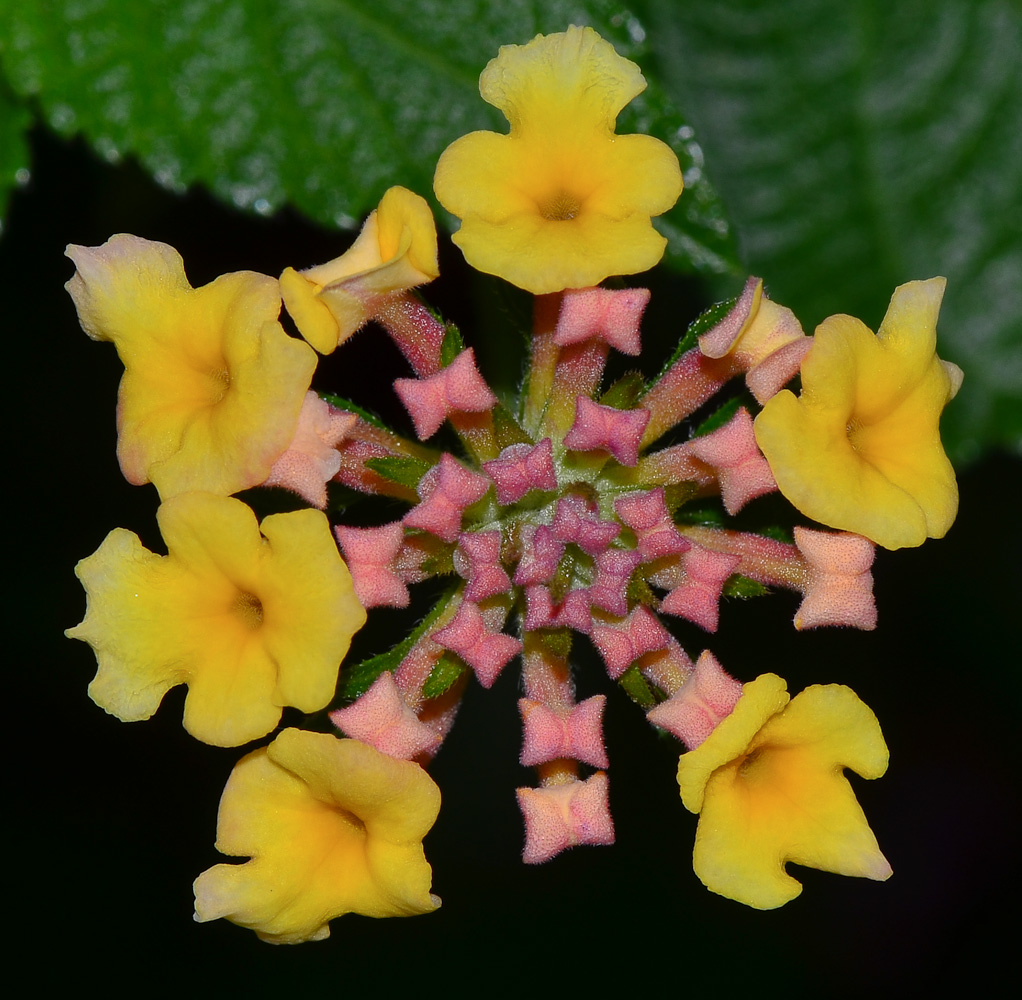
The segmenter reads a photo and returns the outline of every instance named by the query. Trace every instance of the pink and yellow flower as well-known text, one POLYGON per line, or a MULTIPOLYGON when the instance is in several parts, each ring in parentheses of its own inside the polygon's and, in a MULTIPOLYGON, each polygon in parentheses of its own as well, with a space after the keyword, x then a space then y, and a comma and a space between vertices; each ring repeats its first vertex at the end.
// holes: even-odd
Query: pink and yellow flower
POLYGON ((387 297, 429 282, 438 276, 436 228, 431 211, 422 197, 397 185, 385 193, 378 206, 368 217, 357 239, 344 254, 330 262, 302 271, 287 268, 280 277, 280 286, 285 305, 302 335, 319 353, 328 354, 360 329, 387 297))
POLYGON ((370 917, 407 916, 431 912, 441 905, 438 897, 430 893, 432 873, 423 853, 422 840, 438 817, 440 790, 418 765, 389 757, 358 741, 287 728, 267 747, 247 755, 234 767, 220 802, 216 847, 224 854, 251 858, 243 864, 219 864, 202 873, 194 883, 196 921, 203 922, 223 918, 254 930, 262 940, 272 943, 297 943, 329 937, 329 920, 351 911, 370 917))
POLYGON ((859 320, 842 314, 822 322, 801 368, 802 392, 798 398, 785 389, 768 401, 755 421, 755 435, 783 495, 803 513, 825 525, 862 535, 888 549, 920 545, 928 537, 943 538, 957 516, 958 494, 954 471, 944 452, 939 433, 939 416, 962 382, 962 372, 957 366, 940 360, 935 353, 937 319, 946 279, 934 278, 898 286, 876 337, 859 320))
POLYGON ((682 192, 682 178, 677 158, 667 145, 647 135, 615 135, 617 113, 647 86, 638 67, 618 53, 592 29, 572 26, 564 33, 536 37, 524 46, 503 46, 479 77, 482 98, 502 111, 510 125, 510 135, 476 131, 455 141, 438 161, 433 188, 440 203, 463 223, 453 238, 473 268, 498 275, 535 294, 592 286, 611 275, 637 273, 655 266, 667 243, 653 228, 649 219, 670 210, 682 192))
POLYGON ((125 367, 117 399, 118 457, 124 476, 135 485, 153 481, 164 500, 189 490, 228 495, 262 483, 292 438, 316 362, 308 346, 288 336, 277 322, 281 302, 275 280, 253 272, 229 273, 196 290, 189 285, 180 255, 168 245, 121 233, 96 248, 70 245, 66 252, 78 269, 66 286, 75 303, 83 329, 92 339, 113 341, 125 367))
POLYGON ((353 635, 365 622, 365 612, 355 597, 349 573, 337 551, 326 517, 320 511, 304 510, 268 516, 260 526, 251 510, 236 499, 192 492, 165 502, 156 514, 170 555, 161 556, 146 550, 133 532, 115 528, 95 553, 75 568, 89 596, 85 620, 65 633, 92 645, 100 668, 88 691, 99 706, 126 722, 152 717, 168 689, 184 682, 189 688, 184 707, 184 727, 199 740, 219 746, 236 746, 265 735, 277 725, 285 704, 309 713, 323 709, 334 695, 338 668, 353 635))
POLYGON ((800 894, 803 886, 784 870, 788 862, 846 875, 886 880, 892 872, 842 771, 847 767, 872 780, 886 772, 889 754, 874 713, 843 685, 813 685, 790 701, 783 679, 768 673, 745 685, 736 706, 697 748, 680 756, 678 778, 684 805, 699 816, 693 859, 696 874, 709 890, 759 909, 777 908, 800 894))

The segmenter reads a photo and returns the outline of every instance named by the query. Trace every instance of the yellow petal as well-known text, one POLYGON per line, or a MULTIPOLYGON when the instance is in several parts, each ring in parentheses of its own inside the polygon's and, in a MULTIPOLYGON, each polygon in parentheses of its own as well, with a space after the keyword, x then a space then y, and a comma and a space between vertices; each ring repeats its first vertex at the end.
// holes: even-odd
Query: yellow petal
POLYGON ((110 534, 98 551, 76 567, 89 596, 85 620, 66 634, 92 644, 100 667, 89 691, 94 702, 126 722, 150 717, 169 688, 183 682, 189 686, 184 713, 184 727, 198 739, 217 745, 239 745, 266 734, 277 724, 284 704, 309 712, 324 708, 333 696, 339 664, 365 616, 321 511, 305 510, 267 517, 261 531, 252 511, 239 501, 208 494, 185 494, 162 504, 157 517, 170 554, 163 558, 145 550, 135 535, 120 528, 110 534))
POLYGON ((180 257, 171 247, 122 234, 98 248, 69 246, 66 253, 76 262, 76 274, 66 285, 75 302, 84 329, 91 337, 113 341, 126 368, 118 396, 118 458, 126 478, 136 484, 152 481, 164 499, 192 489, 227 494, 261 483, 292 437, 316 357, 305 345, 288 337, 277 322, 280 303, 276 281, 249 271, 226 275, 199 289, 189 287, 180 257))
POLYGON ((790 861, 840 874, 884 880, 892 873, 842 771, 848 766, 867 778, 877 778, 886 771, 888 754, 876 717, 849 688, 838 685, 808 687, 785 707, 771 713, 767 690, 777 691, 775 675, 765 675, 746 687, 736 709, 698 749, 680 757, 679 778, 686 807, 701 806, 693 858, 695 873, 712 891, 763 910, 782 905, 801 893, 801 885, 784 870, 790 861), (742 706, 750 690, 757 696, 754 704, 742 706), (769 678, 766 688, 752 687, 769 678), (767 715, 750 738, 749 731, 767 715), (723 728, 723 734, 703 752, 723 728))
POLYGON ((859 321, 849 316, 831 316, 817 329, 813 344, 802 365, 802 393, 798 399, 785 390, 768 401, 756 421, 756 436, 782 493, 804 514, 826 525, 863 535, 888 548, 919 545, 928 537, 943 537, 956 516, 958 499, 954 473, 940 442, 939 415, 960 384, 959 371, 944 364, 935 354, 936 322, 945 279, 937 278, 898 287, 877 337, 859 321))
POLYGON ((536 294, 593 285, 613 274, 632 274, 656 265, 667 243, 653 228, 649 219, 670 209, 682 191, 679 163, 668 146, 648 136, 616 136, 613 130, 618 111, 646 86, 636 66, 621 57, 591 29, 571 28, 563 34, 538 37, 525 46, 505 46, 482 74, 480 85, 483 97, 503 110, 511 125, 510 135, 476 132, 458 139, 440 156, 433 187, 442 205, 463 221, 454 239, 474 268, 500 276, 536 294))
POLYGON ((221 799, 216 846, 222 853, 252 858, 242 865, 219 864, 200 875, 194 885, 197 921, 225 918, 255 930, 261 939, 274 943, 296 943, 328 937, 330 920, 350 911, 373 917, 412 915, 434 911, 440 901, 430 893, 431 873, 420 842, 438 816, 440 791, 419 765, 390 758, 361 743, 288 728, 267 748, 248 755, 234 769, 221 799))
POLYGON ((431 211, 423 198, 402 187, 392 187, 384 195, 377 209, 370 213, 358 237, 345 253, 329 262, 300 272, 288 267, 280 277, 280 289, 286 307, 304 338, 320 353, 329 353, 351 336, 371 318, 379 297, 407 290, 431 281, 438 276, 436 230, 431 211))

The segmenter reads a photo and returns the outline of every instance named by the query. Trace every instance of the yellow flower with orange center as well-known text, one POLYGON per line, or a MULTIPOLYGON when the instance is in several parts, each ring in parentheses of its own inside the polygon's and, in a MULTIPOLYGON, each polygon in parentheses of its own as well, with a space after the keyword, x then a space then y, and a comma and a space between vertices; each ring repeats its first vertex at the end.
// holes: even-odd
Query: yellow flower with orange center
POLYGON ((473 268, 498 275, 535 294, 595 285, 610 275, 636 273, 653 267, 661 258, 667 241, 652 228, 650 218, 670 210, 682 192, 682 178, 677 158, 667 145, 647 135, 615 135, 617 113, 647 86, 637 65, 621 56, 591 28, 570 27, 566 32, 535 38, 524 46, 503 46, 480 76, 480 92, 484 100, 502 110, 510 125, 510 135, 476 131, 457 140, 440 156, 433 186, 439 202, 462 222, 453 238, 473 268))
POLYGON ((876 337, 861 321, 846 315, 831 316, 817 328, 812 346, 802 364, 800 398, 785 389, 769 400, 755 421, 756 440, 767 459, 781 492, 804 514, 827 526, 860 534, 889 549, 920 545, 928 537, 943 538, 956 517, 958 502, 957 482, 939 436, 939 416, 962 382, 961 369, 936 357, 936 323, 946 281, 940 277, 898 286, 876 337))
POLYGON ((283 706, 292 705, 307 713, 324 709, 334 695, 339 666, 353 635, 366 620, 347 569, 339 555, 325 515, 313 509, 270 515, 259 525, 252 511, 238 499, 190 492, 165 502, 156 514, 169 554, 164 557, 146 550, 134 532, 114 529, 95 553, 75 568, 89 596, 85 619, 65 634, 88 642, 96 653, 99 669, 88 690, 92 700, 124 722, 150 718, 170 687, 188 684, 183 726, 198 740, 220 746, 236 746, 265 735, 278 724, 283 706))
POLYGON ((441 902, 430 892, 432 873, 423 853, 422 840, 434 823, 440 807, 440 790, 419 765, 387 756, 358 741, 289 728, 266 747, 244 757, 232 771, 220 803, 216 847, 224 854, 251 858, 243 864, 219 864, 201 874, 194 884, 196 920, 202 922, 223 918, 256 931, 260 939, 272 943, 297 943, 329 937, 329 920, 350 912, 372 917, 407 916, 432 912, 441 902))
POLYGON ((66 286, 75 303, 82 326, 92 339, 113 341, 126 368, 117 395, 118 457, 124 476, 135 485, 153 481, 164 500, 187 491, 199 490, 228 495, 262 483, 292 438, 316 362, 312 349, 287 335, 278 322, 280 299, 276 280, 253 272, 229 273, 196 290, 188 283, 180 255, 168 245, 121 233, 96 248, 71 245, 66 250, 77 270, 66 286))
POLYGON ((847 766, 865 778, 879 778, 887 769, 888 752, 875 715, 849 688, 841 685, 814 685, 789 702, 785 682, 775 674, 765 674, 745 686, 734 711, 721 721, 702 744, 679 758, 678 779, 684 806, 700 816, 693 857, 694 872, 711 891, 762 910, 779 907, 799 895, 803 886, 785 871, 787 861, 844 875, 884 880, 892 874, 843 771, 847 766))

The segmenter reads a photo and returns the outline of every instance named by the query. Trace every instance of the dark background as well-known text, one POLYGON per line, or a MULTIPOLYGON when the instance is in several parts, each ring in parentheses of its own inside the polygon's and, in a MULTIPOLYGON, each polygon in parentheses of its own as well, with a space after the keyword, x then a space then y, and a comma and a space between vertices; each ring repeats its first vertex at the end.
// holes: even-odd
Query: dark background
MULTIPOLYGON (((5 539, 13 654, 7 659, 10 778, 14 793, 8 914, 25 938, 23 957, 47 941, 46 958, 30 960, 39 985, 101 986, 110 994, 182 988, 267 995, 296 984, 387 995, 409 988, 430 996, 467 977, 509 977, 513 989, 547 994, 566 985, 611 989, 620 973, 654 989, 822 996, 966 986, 979 996, 1007 965, 1017 876, 1018 602, 1020 464, 996 454, 962 472, 960 517, 946 539, 898 553, 879 552, 875 569, 879 629, 796 634, 789 623, 798 600, 789 594, 724 605, 717 637, 678 629, 690 653, 710 644, 727 669, 745 681, 769 669, 787 676, 792 693, 811 683, 846 682, 877 712, 891 750, 891 770, 879 782, 852 781, 895 875, 886 885, 793 868, 806 891, 780 911, 760 913, 707 893, 690 870, 695 818, 682 809, 675 780, 677 747, 659 737, 583 656, 580 695, 609 690, 606 724, 617 845, 576 849, 541 867, 520 865, 522 832, 513 789, 534 780, 518 763, 517 678, 510 668, 490 692, 470 687, 459 721, 431 770, 443 793, 443 811, 425 846, 443 908, 432 916, 380 922, 350 915, 334 922, 329 942, 275 949, 229 923, 193 924, 190 881, 220 859, 213 848, 217 800, 239 751, 207 747, 186 736, 180 725, 183 688, 169 695, 153 721, 125 726, 86 698, 95 663, 90 649, 60 634, 82 617, 85 597, 72 572, 114 526, 128 527, 157 549, 155 490, 125 484, 114 460, 114 400, 121 369, 111 345, 92 343, 81 331, 63 284, 74 271, 61 252, 68 241, 94 246, 120 230, 171 243, 181 251, 194 286, 239 268, 277 275, 285 265, 307 266, 336 256, 348 238, 286 215, 269 220, 237 214, 197 191, 183 198, 159 191, 132 164, 102 165, 79 143, 66 144, 42 132, 35 135, 32 178, 14 197, 0 249, 10 461, 5 539)), ((500 298, 498 323, 476 319, 481 302, 493 310, 492 283, 470 284, 458 256, 443 246, 441 279, 427 296, 460 322, 486 373, 516 374, 494 330, 513 319, 522 302, 500 298)), ((367 329, 324 364, 316 382, 401 420, 388 382, 406 371, 385 338, 367 329)), ((654 347, 649 373, 706 301, 698 285, 657 273, 643 342, 654 347)), ((396 621, 383 610, 358 643, 383 649, 396 621)))

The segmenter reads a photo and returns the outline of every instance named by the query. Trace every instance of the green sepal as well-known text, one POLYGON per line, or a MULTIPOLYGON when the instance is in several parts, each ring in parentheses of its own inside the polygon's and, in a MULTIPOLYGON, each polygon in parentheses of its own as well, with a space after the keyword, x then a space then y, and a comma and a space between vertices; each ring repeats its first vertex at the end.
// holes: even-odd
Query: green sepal
POLYGON ((428 575, 453 575, 455 571, 453 560, 453 554, 457 544, 444 544, 436 553, 425 558, 421 565, 421 570, 428 575))
POLYGON ((452 587, 437 603, 418 626, 403 640, 391 649, 371 657, 341 671, 337 691, 337 699, 344 701, 353 701, 367 691, 383 672, 388 670, 394 672, 425 632, 430 628, 447 608, 456 591, 452 587))
POLYGON ((368 459, 364 462, 364 466, 390 481, 417 491, 418 483, 426 473, 432 468, 431 464, 421 459, 404 456, 384 456, 368 459))
POLYGON ((444 326, 444 336, 441 346, 440 356, 441 366, 446 369, 465 349, 465 344, 458 328, 455 324, 441 321, 444 326))
POLYGON ((669 513, 673 518, 676 512, 696 494, 698 488, 696 483, 688 481, 673 483, 664 487, 664 494, 665 504, 669 513))
POLYGON ((390 433, 394 433, 381 419, 357 404, 335 394, 320 392, 319 397, 334 408, 353 413, 369 424, 390 433))
POLYGON ((626 597, 631 602, 637 602, 655 610, 659 608, 659 600, 645 579, 640 574, 638 569, 629 580, 626 590, 626 597))
POLYGON ((760 582, 738 574, 733 574, 725 583, 722 589, 722 595, 728 597, 735 597, 744 599, 762 596, 770 593, 769 588, 760 582))
POLYGON ((448 691, 460 678, 466 672, 466 666, 460 658, 449 652, 445 652, 443 656, 435 663, 423 687, 422 692, 424 699, 436 698, 448 691))
POLYGON ((675 513, 673 519, 678 525, 698 525, 722 528, 727 527, 722 507, 709 504, 702 504, 697 506, 686 506, 678 509, 675 513))
POLYGON ((645 709, 653 707, 657 701, 652 689, 637 667, 633 665, 618 678, 618 683, 629 697, 641 707, 645 709))
POLYGON ((623 410, 634 408, 645 389, 645 382, 641 374, 635 370, 627 373, 613 383, 599 399, 600 404, 623 410))
POLYGON ((553 630, 541 630, 533 633, 552 655, 565 659, 569 656, 571 649, 573 636, 570 629, 555 629, 553 630))
POLYGON ((492 410, 492 415, 494 430, 497 440, 497 445, 500 450, 515 444, 535 444, 530 437, 520 425, 511 412, 502 404, 498 403, 492 410))

